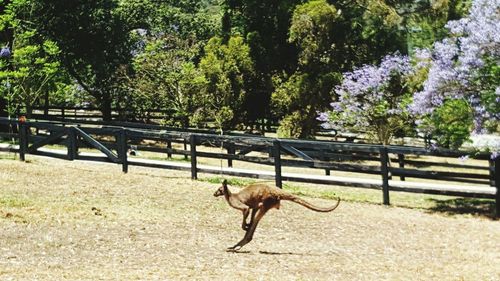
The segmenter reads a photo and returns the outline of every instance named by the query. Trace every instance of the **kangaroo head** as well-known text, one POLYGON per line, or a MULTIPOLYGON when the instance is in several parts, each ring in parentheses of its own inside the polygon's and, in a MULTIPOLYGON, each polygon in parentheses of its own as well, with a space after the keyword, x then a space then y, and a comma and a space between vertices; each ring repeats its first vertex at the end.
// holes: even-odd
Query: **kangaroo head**
POLYGON ((225 180, 221 183, 223 184, 218 188, 214 194, 215 197, 221 196, 225 194, 227 189, 227 180, 225 180))

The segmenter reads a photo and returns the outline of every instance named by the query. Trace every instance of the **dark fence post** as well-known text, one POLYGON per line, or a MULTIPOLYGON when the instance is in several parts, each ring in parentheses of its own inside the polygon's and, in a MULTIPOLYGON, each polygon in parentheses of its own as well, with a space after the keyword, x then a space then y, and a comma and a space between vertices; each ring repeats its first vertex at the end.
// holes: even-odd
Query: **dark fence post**
MULTIPOLYGON (((188 150, 187 149, 187 141, 185 138, 183 142, 184 147, 184 151, 188 150)), ((184 159, 187 160, 188 158, 188 156, 186 155, 184 155, 184 159)))
POLYGON ((119 138, 116 140, 118 141, 117 145, 119 152, 119 158, 121 159, 122 163, 122 172, 124 173, 128 173, 128 160, 127 153, 128 149, 127 138, 127 134, 125 129, 121 129, 119 133, 119 138))
MULTIPOLYGON (((400 168, 404 169, 405 165, 405 161, 404 163, 405 158, 404 154, 398 154, 398 156, 399 168, 400 168)), ((400 176, 400 180, 402 181, 405 181, 405 176, 400 176)))
POLYGON ((275 140, 273 146, 273 151, 275 170, 275 183, 277 187, 282 188, 282 183, 281 164, 281 145, 279 140, 275 140))
POLYGON ((383 204, 388 205, 390 204, 389 193, 389 178, 388 157, 388 151, 386 146, 380 148, 381 173, 382 179, 383 202, 383 204))
MULTIPOLYGON (((331 174, 330 169, 325 169, 325 175, 330 176, 331 174)), ((326 157, 325 156, 324 161, 329 162, 330 160, 330 158, 329 157, 326 157)))
POLYGON ((167 141, 167 148, 168 150, 167 155, 168 159, 171 159, 172 157, 171 148, 172 150, 172 143, 169 139, 169 141, 167 141))
POLYGON ((494 160, 495 167, 494 168, 494 178, 496 190, 495 202, 496 208, 496 217, 499 218, 500 216, 500 156, 497 156, 494 160))
POLYGON ((68 160, 72 161, 72 160, 76 159, 77 155, 78 146, 77 141, 78 143, 76 131, 74 127, 69 127, 67 130, 68 133, 67 144, 68 155, 67 156, 68 160))
POLYGON ((489 173, 490 185, 491 187, 495 187, 495 163, 494 159, 489 158, 491 159, 488 160, 489 166, 489 173))
POLYGON ((190 139, 191 165, 191 171, 192 179, 197 179, 197 168, 196 149, 196 135, 192 134, 190 135, 190 139))
MULTIPOLYGON (((227 153, 230 155, 234 155, 235 153, 235 147, 233 143, 229 143, 227 147, 227 153)), ((229 158, 228 159, 228 167, 233 167, 233 160, 229 158)))
POLYGON ((25 155, 27 150, 28 142, 28 130, 27 126, 24 122, 20 122, 19 125, 19 147, 20 159, 21 161, 25 161, 25 155))

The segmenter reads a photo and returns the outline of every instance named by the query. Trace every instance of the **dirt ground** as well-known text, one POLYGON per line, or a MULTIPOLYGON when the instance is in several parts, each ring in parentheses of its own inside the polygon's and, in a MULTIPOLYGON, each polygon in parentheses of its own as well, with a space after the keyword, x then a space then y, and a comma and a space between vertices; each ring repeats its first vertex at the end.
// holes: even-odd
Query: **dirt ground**
MULTIPOLYGON (((223 199, 211 196, 219 185, 190 180, 190 174, 185 172, 134 167, 128 174, 122 174, 120 166, 77 161, 73 162, 28 156, 29 163, 4 159, 0 160, 0 280, 500 280, 500 222, 485 218, 433 214, 421 210, 382 206, 374 204, 344 202, 332 213, 317 213, 290 202, 283 202, 281 210, 271 210, 258 227, 253 241, 236 254, 224 250, 239 241, 245 233, 240 229, 241 213, 229 207, 223 199)), ((318 205, 329 206, 333 201, 305 198, 318 205)))

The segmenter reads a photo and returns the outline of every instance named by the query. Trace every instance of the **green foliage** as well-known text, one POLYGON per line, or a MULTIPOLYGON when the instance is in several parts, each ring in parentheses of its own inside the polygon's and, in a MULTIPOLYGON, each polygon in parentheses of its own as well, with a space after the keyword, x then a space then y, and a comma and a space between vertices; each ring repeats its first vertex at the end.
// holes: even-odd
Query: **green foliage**
POLYGON ((271 78, 279 73, 291 75, 297 67, 297 48, 288 41, 290 23, 293 11, 296 5, 305 2, 304 0, 290 0, 272 1, 250 0, 224 0, 223 32, 223 37, 226 41, 231 35, 242 35, 250 48, 250 56, 254 64, 255 74, 251 81, 252 86, 247 89, 247 98, 245 102, 245 110, 248 114, 246 123, 251 126, 259 119, 266 119, 271 117, 269 107, 271 95, 275 88, 271 78))
POLYGON ((406 42, 408 51, 411 53, 414 48, 425 48, 430 47, 433 43, 442 39, 446 36, 447 32, 444 26, 449 20, 455 20, 461 18, 466 15, 472 1, 470 0, 440 0, 427 3, 421 2, 413 3, 409 3, 404 6, 406 13, 405 18, 403 23, 406 30, 406 42))
POLYGON ((277 116, 284 116, 280 123, 278 130, 278 137, 295 138, 310 138, 317 127, 317 123, 316 118, 318 110, 322 110, 328 103, 331 98, 330 93, 331 88, 339 81, 340 75, 337 76, 335 72, 320 73, 315 76, 302 72, 298 71, 282 82, 280 77, 275 77, 274 81, 277 82, 276 90, 272 96, 272 108, 277 116))
POLYGON ((165 1, 145 0, 120 0, 120 9, 121 13, 127 22, 134 28, 141 28, 145 29, 152 34, 167 34, 185 39, 188 38, 196 38, 197 40, 206 41, 216 33, 220 28, 220 23, 221 15, 218 0, 207 0, 203 1, 195 0, 169 0, 165 1))
POLYGON ((32 106, 40 99, 43 93, 55 89, 63 77, 63 73, 59 70, 60 64, 57 58, 60 52, 59 48, 53 41, 41 38, 30 23, 34 16, 31 11, 33 5, 33 1, 23 0, 13 1, 7 6, 4 13, 0 15, 0 28, 12 30, 14 38, 12 42, 12 56, 9 58, 0 58, 0 77, 5 82, 0 85, 0 96, 7 100, 8 105, 7 110, 8 114, 12 116, 17 110, 21 111, 30 116, 32 110, 32 106))
POLYGON ((396 10, 396 6, 397 4, 393 2, 392 5, 386 1, 372 0, 366 1, 361 1, 366 8, 366 10, 363 14, 362 18, 364 22, 364 27, 362 32, 363 38, 377 38, 379 41, 383 37, 392 32, 397 33, 398 26, 402 24, 403 18, 396 10))
POLYGON ((93 96, 103 112, 103 118, 108 121, 111 117, 111 107, 113 99, 113 94, 120 95, 116 91, 119 87, 115 89, 116 83, 121 82, 116 79, 118 70, 125 64, 129 64, 131 57, 131 48, 132 44, 130 36, 131 25, 124 20, 124 16, 116 0, 100 0, 96 1, 84 0, 71 1, 57 0, 34 1, 33 12, 38 16, 33 18, 33 22, 38 28, 40 34, 57 43, 61 51, 59 56, 63 66, 68 72, 89 94, 93 96))
POLYGON ((205 54, 202 58, 199 66, 207 81, 206 88, 196 97, 197 119, 215 120, 218 128, 226 129, 236 125, 240 121, 244 118, 243 105, 246 97, 247 91, 246 81, 253 75, 254 71, 253 64, 249 54, 250 49, 241 36, 232 36, 225 45, 220 37, 215 37, 209 40, 204 50, 205 54))
POLYGON ((290 28, 290 35, 288 40, 296 45, 299 50, 297 59, 298 69, 291 75, 274 76, 275 90, 271 97, 273 112, 283 118, 278 129, 278 136, 282 137, 303 138, 310 138, 317 127, 316 112, 323 109, 331 99, 330 90, 339 81, 333 63, 334 59, 333 55, 334 44, 332 44, 334 30, 337 26, 338 13, 335 7, 322 0, 314 0, 298 6, 294 11, 290 28))
POLYGON ((219 27, 220 16, 217 3, 211 0, 205 1, 184 0, 180 1, 151 1, 121 0, 120 8, 127 19, 128 24, 136 28, 131 35, 134 43, 132 71, 122 70, 118 77, 125 81, 122 98, 118 99, 120 107, 124 109, 133 116, 140 116, 149 119, 151 110, 163 110, 166 114, 166 118, 161 122, 166 125, 187 127, 190 122, 195 125, 199 125, 205 120, 199 111, 195 111, 195 98, 201 96, 207 84, 204 74, 198 66, 202 49, 207 40, 214 35, 219 27))
MULTIPOLYGON (((480 95, 481 103, 485 105, 485 112, 494 113, 492 114, 500 115, 500 104, 498 101, 499 97, 498 88, 500 84, 500 66, 498 63, 498 58, 488 57, 490 58, 485 58, 485 63, 483 67, 479 70, 474 81, 478 86, 474 88, 481 89, 480 95)), ((493 132, 500 132, 500 121, 491 119, 486 122, 485 127, 488 131, 493 132)))
POLYGON ((298 110, 288 114, 280 121, 280 125, 278 128, 277 133, 278 137, 283 138, 305 138, 310 136, 305 132, 303 130, 303 126, 300 126, 300 124, 304 124, 307 120, 304 120, 304 114, 298 110))
POLYGON ((448 100, 429 117, 420 124, 420 128, 432 135, 432 136, 440 147, 446 148, 457 149, 464 143, 469 140, 470 134, 473 124, 473 118, 472 111, 468 103, 463 100, 448 100))
POLYGON ((290 32, 289 41, 299 46, 301 50, 299 57, 299 64, 303 66, 318 60, 323 63, 328 63, 330 58, 327 53, 331 47, 331 41, 329 37, 335 25, 334 25, 339 15, 339 11, 333 6, 328 4, 326 0, 314 0, 298 6, 294 11, 290 28, 290 32))
POLYGON ((126 85, 129 92, 126 98, 121 100, 121 107, 137 116, 148 116, 151 110, 166 110, 166 118, 163 124, 187 127, 189 123, 189 118, 193 110, 194 96, 204 88, 206 81, 203 75, 192 61, 197 54, 199 44, 173 36, 166 36, 148 38, 144 51, 137 55, 133 61, 133 75, 127 76, 126 85))

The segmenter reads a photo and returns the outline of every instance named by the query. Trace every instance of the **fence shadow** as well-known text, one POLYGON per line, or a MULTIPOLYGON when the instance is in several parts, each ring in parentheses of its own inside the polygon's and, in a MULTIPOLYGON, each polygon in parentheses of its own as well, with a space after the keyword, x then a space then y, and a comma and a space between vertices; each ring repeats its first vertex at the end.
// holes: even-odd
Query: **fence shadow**
POLYGON ((428 209, 430 213, 431 212, 436 212, 443 213, 448 215, 463 214, 470 214, 474 216, 485 217, 492 219, 496 219, 495 216, 495 201, 486 199, 464 198, 455 198, 453 199, 442 200, 438 199, 430 199, 428 200, 435 204, 435 206, 428 209))

